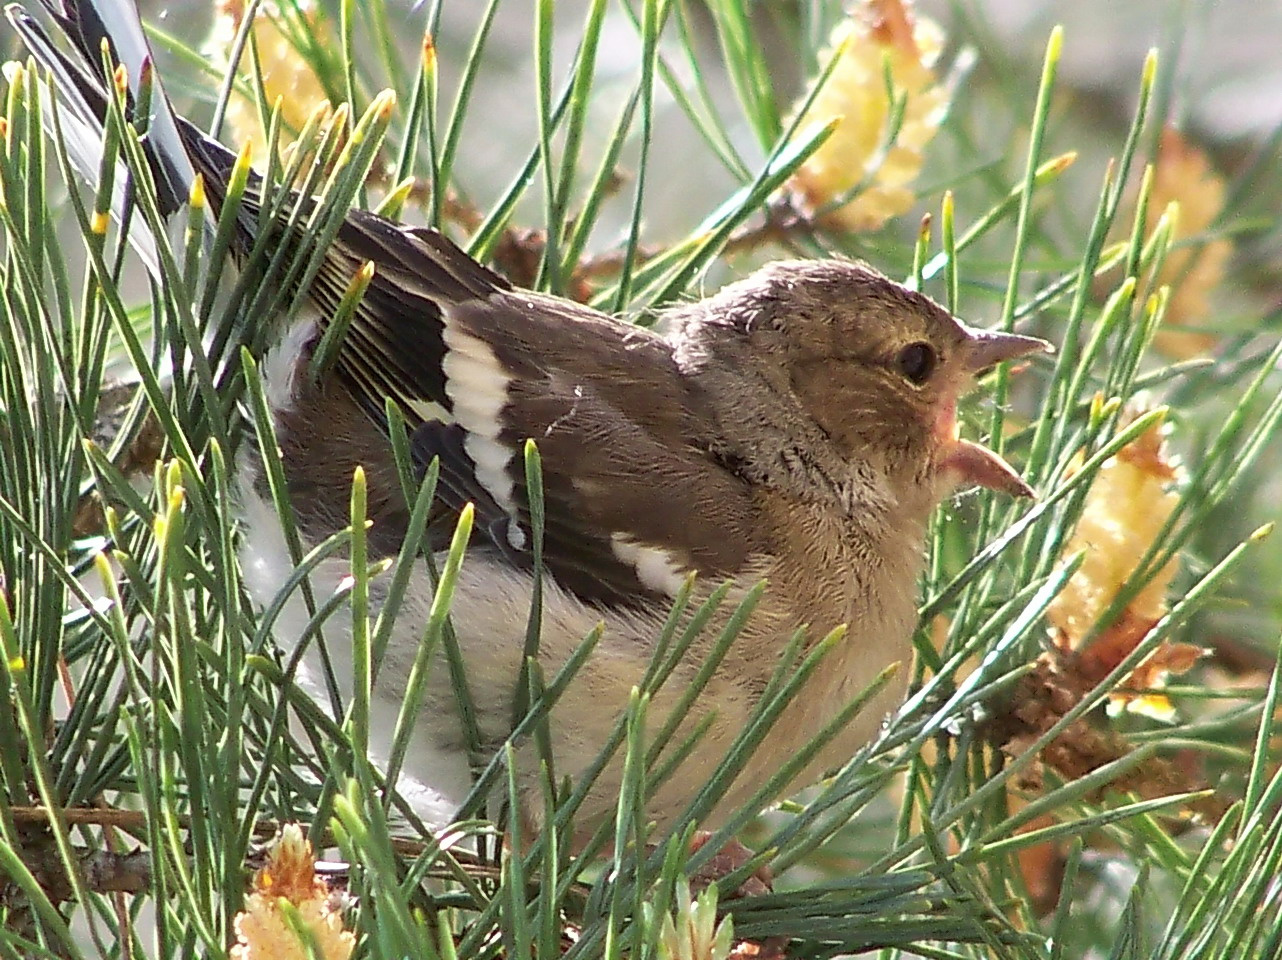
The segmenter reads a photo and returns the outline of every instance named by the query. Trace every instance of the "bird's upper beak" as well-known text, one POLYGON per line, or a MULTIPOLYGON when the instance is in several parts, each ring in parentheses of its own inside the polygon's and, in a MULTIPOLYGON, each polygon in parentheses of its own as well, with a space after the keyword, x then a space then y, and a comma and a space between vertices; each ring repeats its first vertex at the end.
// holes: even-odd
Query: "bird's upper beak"
POLYGON ((969 339, 963 346, 966 367, 972 374, 977 374, 997 364, 1019 358, 1033 353, 1054 351, 1052 344, 1040 338, 1005 332, 968 328, 969 339))
MULTIPOLYGON (((1033 497, 1032 489, 999 454, 980 444, 959 438, 955 400, 948 400, 937 421, 936 432, 941 445, 941 455, 937 461, 939 469, 953 475, 960 483, 978 485, 1017 496, 1033 497)), ((967 372, 975 375, 997 364, 1034 353, 1053 350, 1052 344, 1039 338, 997 331, 968 329, 969 338, 963 345, 963 363, 967 372)))

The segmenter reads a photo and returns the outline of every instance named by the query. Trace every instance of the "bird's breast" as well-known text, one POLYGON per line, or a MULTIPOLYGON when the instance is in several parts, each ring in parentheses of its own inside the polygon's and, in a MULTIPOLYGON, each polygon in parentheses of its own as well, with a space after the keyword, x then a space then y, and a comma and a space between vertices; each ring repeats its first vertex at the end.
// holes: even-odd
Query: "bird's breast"
POLYGON ((753 659, 741 667, 763 684, 774 671, 789 638, 798 627, 807 627, 807 652, 834 630, 842 631, 783 710, 725 800, 722 810, 728 810, 810 747, 851 702, 863 696, 886 668, 898 663, 898 671, 842 729, 835 731, 793 780, 793 788, 807 784, 826 771, 839 767, 878 734, 884 720, 901 704, 911 666, 913 632, 917 618, 917 583, 922 565, 922 535, 910 531, 883 542, 826 509, 776 501, 762 504, 762 514, 774 540, 774 553, 760 571, 770 584, 761 608, 737 644, 742 656, 753 659))

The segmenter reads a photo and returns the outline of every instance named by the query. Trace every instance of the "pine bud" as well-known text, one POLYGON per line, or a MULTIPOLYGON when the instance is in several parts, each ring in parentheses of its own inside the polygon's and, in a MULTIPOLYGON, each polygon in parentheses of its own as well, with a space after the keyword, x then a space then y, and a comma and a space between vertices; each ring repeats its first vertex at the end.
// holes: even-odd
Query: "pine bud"
MULTIPOLYGON (((311 64, 300 54, 298 37, 313 35, 324 44, 325 29, 313 3, 302 0, 297 3, 280 4, 267 0, 257 8, 252 31, 260 62, 266 103, 270 106, 279 103, 281 108, 281 147, 287 146, 296 132, 302 130, 314 110, 327 100, 325 91, 311 64)), ((255 164, 263 163, 266 152, 266 136, 255 97, 235 92, 228 105, 226 119, 234 142, 251 144, 255 164)), ((230 50, 245 13, 245 0, 219 0, 211 45, 221 55, 230 50)), ((242 72, 247 61, 241 60, 242 72)))
POLYGON ((835 55, 837 59, 829 77, 804 114, 797 130, 803 135, 839 116, 840 121, 830 138, 798 168, 788 185, 802 207, 832 229, 863 231, 877 229, 889 219, 907 211, 916 199, 911 186, 921 169, 924 149, 933 137, 948 107, 948 91, 938 83, 932 68, 944 43, 943 31, 931 20, 911 16, 911 0, 863 0, 836 28, 819 62, 822 67, 835 55), (902 119, 895 130, 896 103, 903 99, 902 119))
POLYGON ((1224 180, 1213 168, 1205 153, 1170 127, 1163 132, 1154 169, 1154 179, 1146 210, 1148 224, 1155 224, 1171 202, 1179 205, 1170 248, 1154 285, 1170 284, 1171 292, 1162 326, 1155 337, 1155 346, 1170 357, 1189 358, 1202 355, 1215 344, 1215 335, 1187 328, 1203 327, 1215 318, 1210 299, 1221 282, 1234 245, 1223 236, 1187 245, 1173 245, 1195 238, 1209 230, 1223 211, 1226 189, 1224 180))
MULTIPOLYGON (((1085 675, 1101 679, 1130 654, 1169 609, 1166 598, 1180 561, 1173 556, 1083 650, 1082 644, 1126 584, 1172 514, 1180 498, 1174 487, 1183 480, 1181 469, 1169 458, 1159 422, 1131 442, 1101 466, 1087 495, 1079 522, 1065 549, 1065 555, 1084 552, 1084 562, 1046 612, 1058 646, 1076 652, 1085 675)), ((1186 672, 1203 653, 1200 648, 1187 644, 1165 642, 1130 675, 1125 686, 1110 695, 1111 706, 1169 721, 1175 715, 1170 701, 1161 693, 1133 694, 1130 690, 1162 688, 1168 675, 1186 672)))
POLYGON ((254 876, 253 891, 246 897, 244 909, 233 920, 238 942, 229 951, 230 960, 304 960, 310 956, 331 960, 348 960, 354 951, 355 935, 345 929, 341 915, 334 905, 327 884, 315 875, 315 860, 311 845, 296 824, 287 824, 269 854, 268 863, 254 876), (300 924, 315 945, 315 953, 311 954, 294 928, 300 924), (293 924, 285 915, 284 902, 293 906, 293 924))

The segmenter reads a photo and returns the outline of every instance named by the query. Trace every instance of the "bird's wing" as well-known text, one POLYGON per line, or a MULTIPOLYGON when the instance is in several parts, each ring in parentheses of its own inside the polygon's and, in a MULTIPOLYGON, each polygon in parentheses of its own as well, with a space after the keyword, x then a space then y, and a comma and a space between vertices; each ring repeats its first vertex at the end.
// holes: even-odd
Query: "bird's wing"
POLYGON ((360 264, 373 262, 374 274, 337 354, 335 373, 371 419, 382 426, 386 399, 395 399, 410 426, 412 450, 421 467, 440 458, 440 502, 452 512, 474 503, 477 528, 509 563, 529 568, 534 548, 524 454, 525 440, 534 439, 541 457, 544 506, 543 563, 559 584, 585 601, 604 605, 637 604, 674 593, 690 570, 715 578, 737 574, 757 548, 750 488, 709 454, 710 424, 662 338, 568 301, 515 289, 434 231, 402 227, 374 215, 352 211, 308 294, 324 316, 332 316, 360 264))

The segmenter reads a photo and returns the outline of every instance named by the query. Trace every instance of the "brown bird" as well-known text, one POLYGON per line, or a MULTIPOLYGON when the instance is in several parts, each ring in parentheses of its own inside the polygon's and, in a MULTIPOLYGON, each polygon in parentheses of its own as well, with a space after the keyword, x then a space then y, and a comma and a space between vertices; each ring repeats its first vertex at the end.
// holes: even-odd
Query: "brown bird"
MULTIPOLYGON (((645 806, 660 828, 678 821, 756 709, 795 631, 807 630, 806 649, 839 626, 846 629, 703 823, 712 827, 740 808, 890 663, 909 660, 926 524, 934 508, 961 484, 1028 496, 1029 488, 996 453, 957 436, 956 405, 978 372, 1049 346, 1039 338, 970 329, 932 301, 862 264, 840 259, 773 263, 704 300, 675 307, 650 331, 575 303, 516 288, 436 233, 354 210, 348 214, 307 293, 308 304, 261 360, 285 475, 305 546, 347 526, 352 475, 359 465, 368 477, 371 549, 394 557, 411 522, 389 441, 385 404, 393 399, 409 424, 411 453, 420 472, 439 461, 440 482, 427 535, 431 550, 444 550, 459 512, 471 503, 477 521, 453 597, 452 618, 482 741, 496 749, 510 734, 531 606, 535 557, 522 445, 534 438, 543 466, 542 614, 538 655, 545 676, 553 677, 598 623, 603 637, 551 712, 548 727, 557 776, 578 779, 591 764, 646 673, 674 598, 690 574, 697 574, 693 608, 726 580, 730 597, 649 703, 651 735, 675 711, 737 600, 764 579, 765 595, 682 723, 674 744, 706 719, 708 730, 645 806), (325 376, 312 378, 308 365, 352 278, 366 261, 374 276, 325 376)), ((399 786, 431 823, 448 823, 471 786, 467 744, 451 670, 439 662, 432 671, 399 786)), ((55 69, 76 117, 101 117, 101 85, 92 64, 104 34, 126 58, 146 49, 130 5, 80 2, 59 5, 54 16, 85 64, 63 55, 20 10, 9 14, 35 55, 55 69)), ((217 206, 235 157, 177 116, 155 95, 148 147, 162 202, 176 212, 198 172, 217 206)), ((425 564, 417 561, 372 691, 371 752, 383 763, 434 593, 425 564)), ((256 455, 240 457, 245 583, 266 608, 286 586, 294 567, 256 455)), ((847 759, 872 737, 902 696, 907 669, 793 779, 798 787, 847 759)), ((623 767, 618 756, 597 778, 577 818, 580 836, 614 815, 623 767)), ((544 806, 535 746, 516 743, 518 788, 526 827, 537 831, 544 806)), ((308 614, 295 597, 275 625, 276 639, 288 649, 304 638, 308 614)), ((339 587, 350 572, 348 559, 335 555, 311 575, 320 597, 339 587)), ((252 189, 241 211, 236 253, 243 258, 260 225, 252 189)), ((299 680, 327 704, 314 647, 305 656, 299 680)), ((328 626, 330 651, 344 651, 340 614, 328 626)), ((386 592, 386 580, 372 583, 375 615, 386 592)), ((350 695, 351 670, 337 670, 350 695)))

